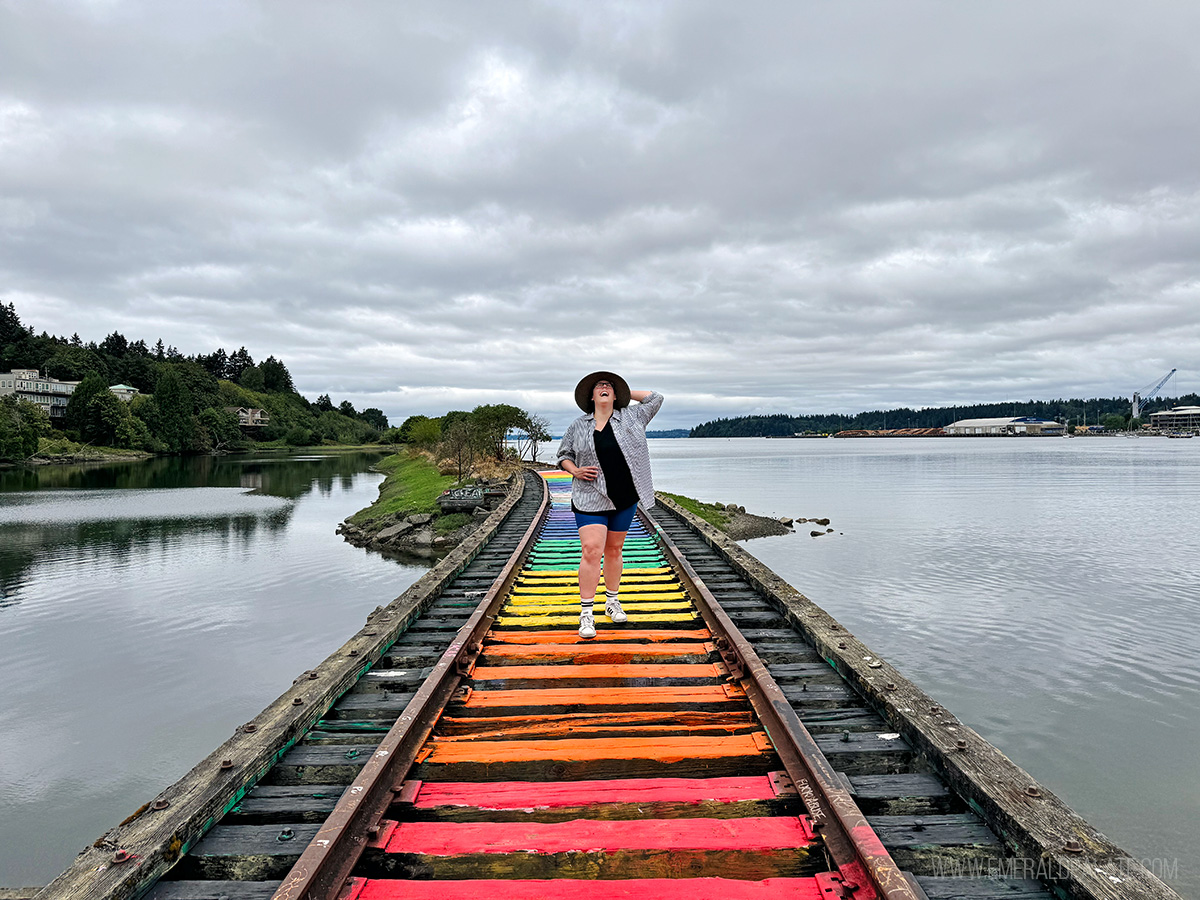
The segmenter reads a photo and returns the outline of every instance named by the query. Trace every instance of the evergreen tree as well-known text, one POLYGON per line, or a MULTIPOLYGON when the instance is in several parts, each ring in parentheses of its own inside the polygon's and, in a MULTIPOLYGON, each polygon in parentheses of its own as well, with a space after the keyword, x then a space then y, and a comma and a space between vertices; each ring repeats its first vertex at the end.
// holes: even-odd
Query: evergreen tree
POLYGON ((22 324, 16 311, 14 304, 10 302, 7 306, 0 304, 0 348, 7 344, 16 342, 27 335, 27 331, 22 324))
POLYGON ((228 358, 223 348, 219 348, 213 353, 206 356, 197 356, 196 361, 216 379, 228 379, 228 358))
POLYGON ((242 374, 248 369, 254 366, 254 361, 244 346, 228 357, 225 379, 239 383, 242 374))
POLYGON ((291 375, 282 361, 278 360, 273 356, 269 356, 259 367, 263 374, 265 390, 269 392, 288 393, 295 391, 291 375))
POLYGON ((237 380, 239 385, 249 390, 257 392, 261 392, 265 390, 265 379, 262 370, 256 366, 250 366, 243 371, 237 380))
POLYGON ((92 400, 101 394, 108 394, 112 396, 108 388, 107 379, 93 372, 85 377, 70 396, 64 415, 64 422, 65 426, 82 434, 88 422, 90 404, 92 400))
POLYGON ((196 412, 210 406, 221 406, 218 380, 200 364, 187 360, 182 360, 171 366, 186 386, 193 405, 191 411, 196 412))
POLYGON ((154 392, 154 400, 157 408, 158 430, 155 436, 161 440, 169 452, 181 453, 192 449, 195 443, 195 430, 192 399, 187 386, 175 367, 169 367, 159 379, 154 392))
POLYGON ((360 419, 378 430, 382 431, 386 430, 389 426, 388 420, 385 414, 379 408, 368 408, 361 411, 359 414, 360 419))
POLYGON ((103 352, 118 358, 123 358, 127 353, 129 344, 126 338, 115 330, 112 334, 108 335, 100 345, 99 349, 103 352))
POLYGON ((63 345, 44 363, 45 373, 50 377, 67 381, 80 381, 90 374, 96 374, 107 382, 110 377, 110 371, 100 354, 82 347, 63 345))

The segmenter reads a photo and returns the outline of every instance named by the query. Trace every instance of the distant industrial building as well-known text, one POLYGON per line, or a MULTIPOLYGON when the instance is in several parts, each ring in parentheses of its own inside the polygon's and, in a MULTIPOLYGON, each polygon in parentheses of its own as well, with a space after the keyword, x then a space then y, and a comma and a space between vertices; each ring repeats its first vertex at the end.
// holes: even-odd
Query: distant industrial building
POLYGON ((1200 432, 1200 406, 1181 406, 1164 411, 1152 413, 1150 417, 1152 428, 1170 432, 1200 432))
POLYGON ((949 436, 1061 436, 1064 432, 1064 426, 1057 422, 1030 417, 1007 417, 1005 418, 984 418, 960 420, 944 427, 945 434, 949 436))
POLYGON ((40 376, 38 369, 15 369, 7 373, 0 374, 0 395, 14 395, 20 400, 25 400, 39 406, 54 420, 62 420, 71 395, 80 382, 58 380, 53 378, 40 376))

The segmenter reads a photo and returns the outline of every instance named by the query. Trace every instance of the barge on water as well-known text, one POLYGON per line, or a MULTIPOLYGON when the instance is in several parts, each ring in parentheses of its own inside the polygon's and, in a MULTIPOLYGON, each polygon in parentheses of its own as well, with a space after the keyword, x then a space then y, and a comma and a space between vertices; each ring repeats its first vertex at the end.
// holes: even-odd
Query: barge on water
POLYGON ((403 900, 473 898, 767 898, 890 900, 1017 898, 1177 898, 1173 891, 741 547, 665 498, 630 529, 622 591, 630 621, 582 642, 576 634, 578 542, 569 512, 569 478, 528 472, 514 478, 503 501, 476 533, 388 606, 374 612, 359 632, 192 770, 95 842, 38 897, 176 900, 403 900))

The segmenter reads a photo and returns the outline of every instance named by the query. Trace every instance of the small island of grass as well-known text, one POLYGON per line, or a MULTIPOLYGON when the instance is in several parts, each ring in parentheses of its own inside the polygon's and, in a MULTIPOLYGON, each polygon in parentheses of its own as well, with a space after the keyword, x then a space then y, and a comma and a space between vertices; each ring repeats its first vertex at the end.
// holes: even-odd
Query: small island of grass
POLYGON ((447 551, 467 537, 490 511, 486 504, 471 512, 442 513, 437 500, 448 488, 468 486, 500 487, 518 467, 515 460, 480 460, 470 476, 459 481, 452 472, 455 467, 447 460, 438 460, 432 452, 410 447, 386 457, 371 468, 385 474, 377 499, 369 506, 349 517, 337 530, 345 539, 354 545, 401 555, 428 556, 447 551))
POLYGON ((792 519, 764 517, 746 512, 745 508, 734 504, 708 503, 685 496, 659 491, 657 496, 672 502, 706 522, 735 540, 744 540, 752 538, 784 535, 792 532, 792 519))

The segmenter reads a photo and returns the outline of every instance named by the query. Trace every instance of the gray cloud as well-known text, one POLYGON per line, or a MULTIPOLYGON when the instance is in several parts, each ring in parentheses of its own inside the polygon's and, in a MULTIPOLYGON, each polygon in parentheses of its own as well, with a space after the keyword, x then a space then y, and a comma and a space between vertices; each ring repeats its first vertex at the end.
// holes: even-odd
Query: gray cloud
POLYGON ((1180 390, 1195 390, 1200 334, 1200 185, 1196 167, 1200 9, 1185 3, 942 4, 491 4, 71 2, 0 5, 0 297, 37 328, 99 339, 113 329, 198 353, 220 345, 285 358, 302 389, 381 407, 394 418, 501 400, 538 408, 560 426, 571 416, 570 388, 582 372, 605 366, 670 395, 659 422, 670 427, 743 412, 808 412, 1126 393, 1178 365, 1180 390))

